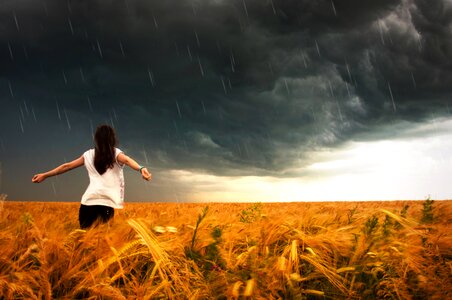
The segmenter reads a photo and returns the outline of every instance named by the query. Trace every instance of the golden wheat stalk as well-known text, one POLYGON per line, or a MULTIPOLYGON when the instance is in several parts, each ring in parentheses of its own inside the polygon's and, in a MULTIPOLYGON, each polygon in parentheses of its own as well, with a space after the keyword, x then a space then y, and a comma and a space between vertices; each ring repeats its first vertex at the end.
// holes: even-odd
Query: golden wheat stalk
POLYGON ((339 290, 345 294, 347 293, 347 288, 345 284, 345 279, 337 274, 335 270, 330 269, 329 267, 325 265, 317 258, 305 255, 300 255, 300 259, 304 260, 308 262, 316 268, 318 272, 322 274, 329 282, 339 290))
POLYGON ((416 222, 407 218, 402 217, 385 209, 380 209, 380 211, 381 211, 399 223, 407 230, 411 233, 416 235, 425 236, 425 234, 418 230, 414 229, 416 227, 420 224, 416 222))

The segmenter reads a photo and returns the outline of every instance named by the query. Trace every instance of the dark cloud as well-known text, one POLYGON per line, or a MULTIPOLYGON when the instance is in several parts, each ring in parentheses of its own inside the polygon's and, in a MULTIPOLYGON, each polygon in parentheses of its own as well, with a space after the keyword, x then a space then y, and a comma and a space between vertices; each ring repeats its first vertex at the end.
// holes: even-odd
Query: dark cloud
POLYGON ((51 136, 62 141, 61 153, 75 138, 80 146, 89 144, 91 128, 101 122, 114 123, 124 144, 135 154, 142 157, 142 149, 148 149, 150 162, 158 168, 201 170, 220 175, 259 175, 290 176, 286 171, 294 165, 309 162, 308 152, 325 147, 334 147, 349 139, 360 138, 385 123, 406 120, 420 122, 440 113, 446 113, 452 89, 447 83, 452 81, 451 57, 452 9, 447 1, 386 0, 382 1, 238 1, 110 1, 3 1, 0 8, 0 97, 3 107, 1 136, 10 158, 27 133, 40 138, 32 143, 43 147, 53 143, 51 136))

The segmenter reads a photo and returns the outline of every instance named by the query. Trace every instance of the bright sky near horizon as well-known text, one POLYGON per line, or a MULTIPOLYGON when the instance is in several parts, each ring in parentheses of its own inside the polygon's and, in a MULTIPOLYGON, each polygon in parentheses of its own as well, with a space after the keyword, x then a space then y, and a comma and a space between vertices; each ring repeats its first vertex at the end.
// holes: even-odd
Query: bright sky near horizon
POLYGON ((169 177, 178 182, 175 186, 193 185, 196 189, 186 191, 186 198, 190 201, 217 201, 226 202, 233 201, 266 202, 358 200, 422 200, 430 197, 434 199, 452 199, 452 194, 449 184, 452 167, 452 158, 449 153, 452 148, 452 118, 432 121, 431 123, 414 126, 408 129, 396 139, 366 142, 350 142, 337 149, 312 153, 312 163, 298 170, 300 178, 286 178, 250 176, 242 177, 223 177, 180 170, 169 171, 169 177))
POLYGON ((4 0, 0 4, 0 192, 15 200, 78 201, 89 183, 86 171, 81 168, 36 185, 31 183, 31 176, 78 157, 93 146, 92 135, 97 125, 107 123, 115 127, 123 151, 151 169, 155 180, 146 184, 134 171, 126 170, 126 201, 262 201, 383 200, 416 199, 452 199, 452 184, 448 181, 452 155, 452 2, 448 0, 382 0, 378 1, 246 0, 217 1, 201 0, 138 0, 116 1, 4 0))

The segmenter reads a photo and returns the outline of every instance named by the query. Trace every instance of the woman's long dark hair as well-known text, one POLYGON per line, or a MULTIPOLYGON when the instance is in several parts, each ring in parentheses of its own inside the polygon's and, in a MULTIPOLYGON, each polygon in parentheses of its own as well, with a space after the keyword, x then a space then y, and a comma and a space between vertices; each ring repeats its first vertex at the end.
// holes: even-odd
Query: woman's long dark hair
POLYGON ((113 168, 115 160, 115 147, 117 144, 117 140, 116 136, 115 131, 111 126, 107 125, 101 125, 97 127, 94 137, 95 144, 95 148, 94 165, 99 174, 104 174, 108 168, 113 168))

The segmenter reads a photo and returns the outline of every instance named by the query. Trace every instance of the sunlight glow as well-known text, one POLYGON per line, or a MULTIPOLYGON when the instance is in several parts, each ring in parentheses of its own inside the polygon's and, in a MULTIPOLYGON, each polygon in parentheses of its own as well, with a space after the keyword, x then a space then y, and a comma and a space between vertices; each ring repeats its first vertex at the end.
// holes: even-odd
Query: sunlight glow
POLYGON ((430 195, 435 199, 451 199, 452 195, 448 182, 449 174, 452 169, 452 158, 450 154, 452 147, 452 120, 444 120, 411 128, 406 131, 406 135, 392 140, 384 140, 373 142, 351 142, 336 150, 312 153, 313 163, 303 168, 299 168, 300 176, 295 178, 261 177, 255 176, 233 177, 212 175, 181 170, 171 170, 171 177, 180 183, 193 185, 192 190, 185 195, 187 201, 216 202, 272 202, 305 201, 364 200, 400 200, 409 199, 422 200, 430 195), (433 129, 434 135, 430 134, 433 129))

